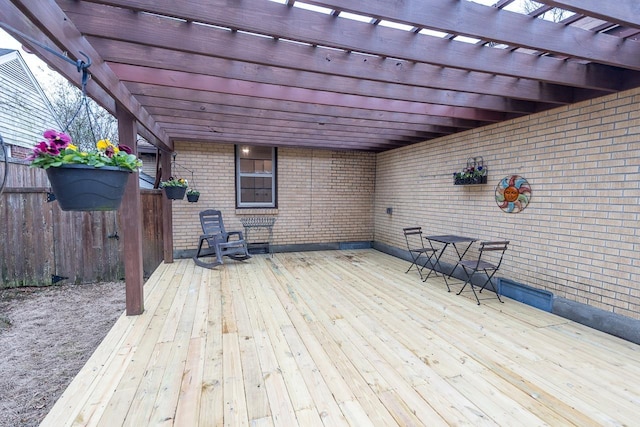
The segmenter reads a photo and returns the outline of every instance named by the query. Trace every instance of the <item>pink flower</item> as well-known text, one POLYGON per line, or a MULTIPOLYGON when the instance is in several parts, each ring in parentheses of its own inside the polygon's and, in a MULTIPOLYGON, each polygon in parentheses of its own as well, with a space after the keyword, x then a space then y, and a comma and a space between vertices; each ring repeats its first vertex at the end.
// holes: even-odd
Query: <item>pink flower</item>
POLYGON ((71 138, 67 134, 50 129, 47 129, 43 134, 43 136, 54 144, 59 148, 66 148, 71 142, 71 138))

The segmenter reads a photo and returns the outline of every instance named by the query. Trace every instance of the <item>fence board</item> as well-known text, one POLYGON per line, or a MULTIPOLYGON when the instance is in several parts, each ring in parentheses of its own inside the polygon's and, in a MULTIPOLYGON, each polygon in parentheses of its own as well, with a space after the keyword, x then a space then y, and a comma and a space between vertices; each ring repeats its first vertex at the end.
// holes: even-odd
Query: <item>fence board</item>
MULTIPOLYGON (((120 227, 117 212, 67 212, 61 210, 56 202, 46 203, 48 182, 43 171, 29 168, 25 164, 10 164, 10 168, 16 166, 16 171, 11 168, 8 183, 21 184, 24 188, 8 187, 0 197, 0 288, 48 285, 52 283, 52 275, 66 277, 65 283, 85 283, 99 281, 121 280, 124 276, 124 265, 121 248, 123 236, 119 233, 120 227), (45 180, 42 187, 42 175, 45 180)), ((147 278, 162 261, 163 253, 161 194, 160 190, 141 190, 142 207, 143 249, 144 273, 147 278)))
POLYGON ((162 225, 163 221, 162 198, 162 194, 160 190, 147 190, 141 189, 141 196, 143 219, 143 228, 142 232, 143 244, 143 254, 144 276, 146 279, 154 271, 163 259, 163 229, 162 225))
POLYGON ((0 205, 0 271, 4 287, 31 286, 48 281, 50 282, 54 267, 52 247, 53 235, 45 231, 47 227, 51 225, 51 218, 50 209, 43 209, 42 198, 47 195, 35 193, 4 193, 0 205))
POLYGON ((32 168, 28 166, 27 162, 9 158, 8 161, 8 173, 6 186, 15 188, 34 187, 48 187, 49 185, 45 170, 38 168, 32 168))

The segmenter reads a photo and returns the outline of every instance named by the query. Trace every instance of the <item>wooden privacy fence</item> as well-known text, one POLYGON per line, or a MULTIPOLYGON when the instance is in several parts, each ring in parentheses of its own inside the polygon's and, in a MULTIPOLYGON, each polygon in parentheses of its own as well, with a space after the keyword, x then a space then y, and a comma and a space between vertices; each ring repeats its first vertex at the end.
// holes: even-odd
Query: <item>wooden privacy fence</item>
MULTIPOLYGON (((90 282, 120 280, 124 278, 124 265, 121 248, 123 239, 117 212, 67 212, 61 210, 56 202, 47 202, 48 182, 43 171, 29 168, 19 164, 9 164, 11 178, 0 199, 0 287, 41 286, 62 280, 66 283, 86 283, 90 282), (25 183, 36 183, 33 187, 24 186, 25 183)), ((141 226, 143 231, 143 260, 145 277, 151 274, 163 259, 161 190, 141 190, 143 217, 141 226)))

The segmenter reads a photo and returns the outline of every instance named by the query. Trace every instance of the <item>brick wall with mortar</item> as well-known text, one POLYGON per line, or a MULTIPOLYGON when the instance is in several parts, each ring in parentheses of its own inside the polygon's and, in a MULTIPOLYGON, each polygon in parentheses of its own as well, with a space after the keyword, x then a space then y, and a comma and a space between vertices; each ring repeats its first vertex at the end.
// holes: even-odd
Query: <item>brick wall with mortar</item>
POLYGON ((405 248, 402 227, 421 225, 427 233, 469 235, 483 240, 506 239, 512 241, 499 275, 539 288, 550 290, 557 296, 640 320, 640 116, 640 90, 632 90, 414 145, 382 153, 377 156, 374 214, 374 240, 393 247, 405 248), (508 214, 499 209, 495 201, 495 188, 501 178, 515 174, 525 177, 531 186, 532 194, 528 207, 520 213, 508 214), (488 185, 453 186, 452 173, 463 168, 468 157, 482 156, 488 171, 488 185), (391 216, 385 212, 388 207, 394 208, 391 216))
POLYGON ((177 154, 174 175, 188 179, 201 193, 198 203, 188 203, 186 199, 173 202, 174 238, 174 251, 195 249, 201 232, 198 215, 201 210, 214 208, 222 211, 227 230, 243 230, 240 220, 243 216, 272 215, 277 217, 273 232, 273 244, 278 245, 371 241, 373 237, 373 215, 372 211, 375 181, 375 154, 350 151, 339 151, 281 148, 277 151, 278 209, 235 209, 234 146, 227 144, 206 144, 177 142, 175 146, 177 154), (193 170, 193 181, 190 173, 179 166, 193 170))

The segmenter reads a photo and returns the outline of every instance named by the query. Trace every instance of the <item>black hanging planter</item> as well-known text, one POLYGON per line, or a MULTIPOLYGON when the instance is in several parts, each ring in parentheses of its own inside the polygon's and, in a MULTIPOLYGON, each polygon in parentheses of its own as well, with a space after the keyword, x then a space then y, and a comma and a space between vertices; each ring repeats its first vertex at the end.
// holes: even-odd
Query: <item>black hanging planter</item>
POLYGON ((193 203, 194 203, 198 202, 199 198, 199 194, 187 194, 187 198, 188 202, 193 203))
POLYGON ((182 186, 165 186, 167 187, 163 187, 165 191, 165 194, 168 199, 175 200, 181 200, 184 198, 187 188, 182 186))
POLYGON ((127 181, 131 173, 130 169, 108 166, 97 168, 93 166, 82 164, 69 164, 56 167, 51 167, 46 170, 49 181, 56 199, 62 211, 106 211, 117 210, 121 203, 127 181))

